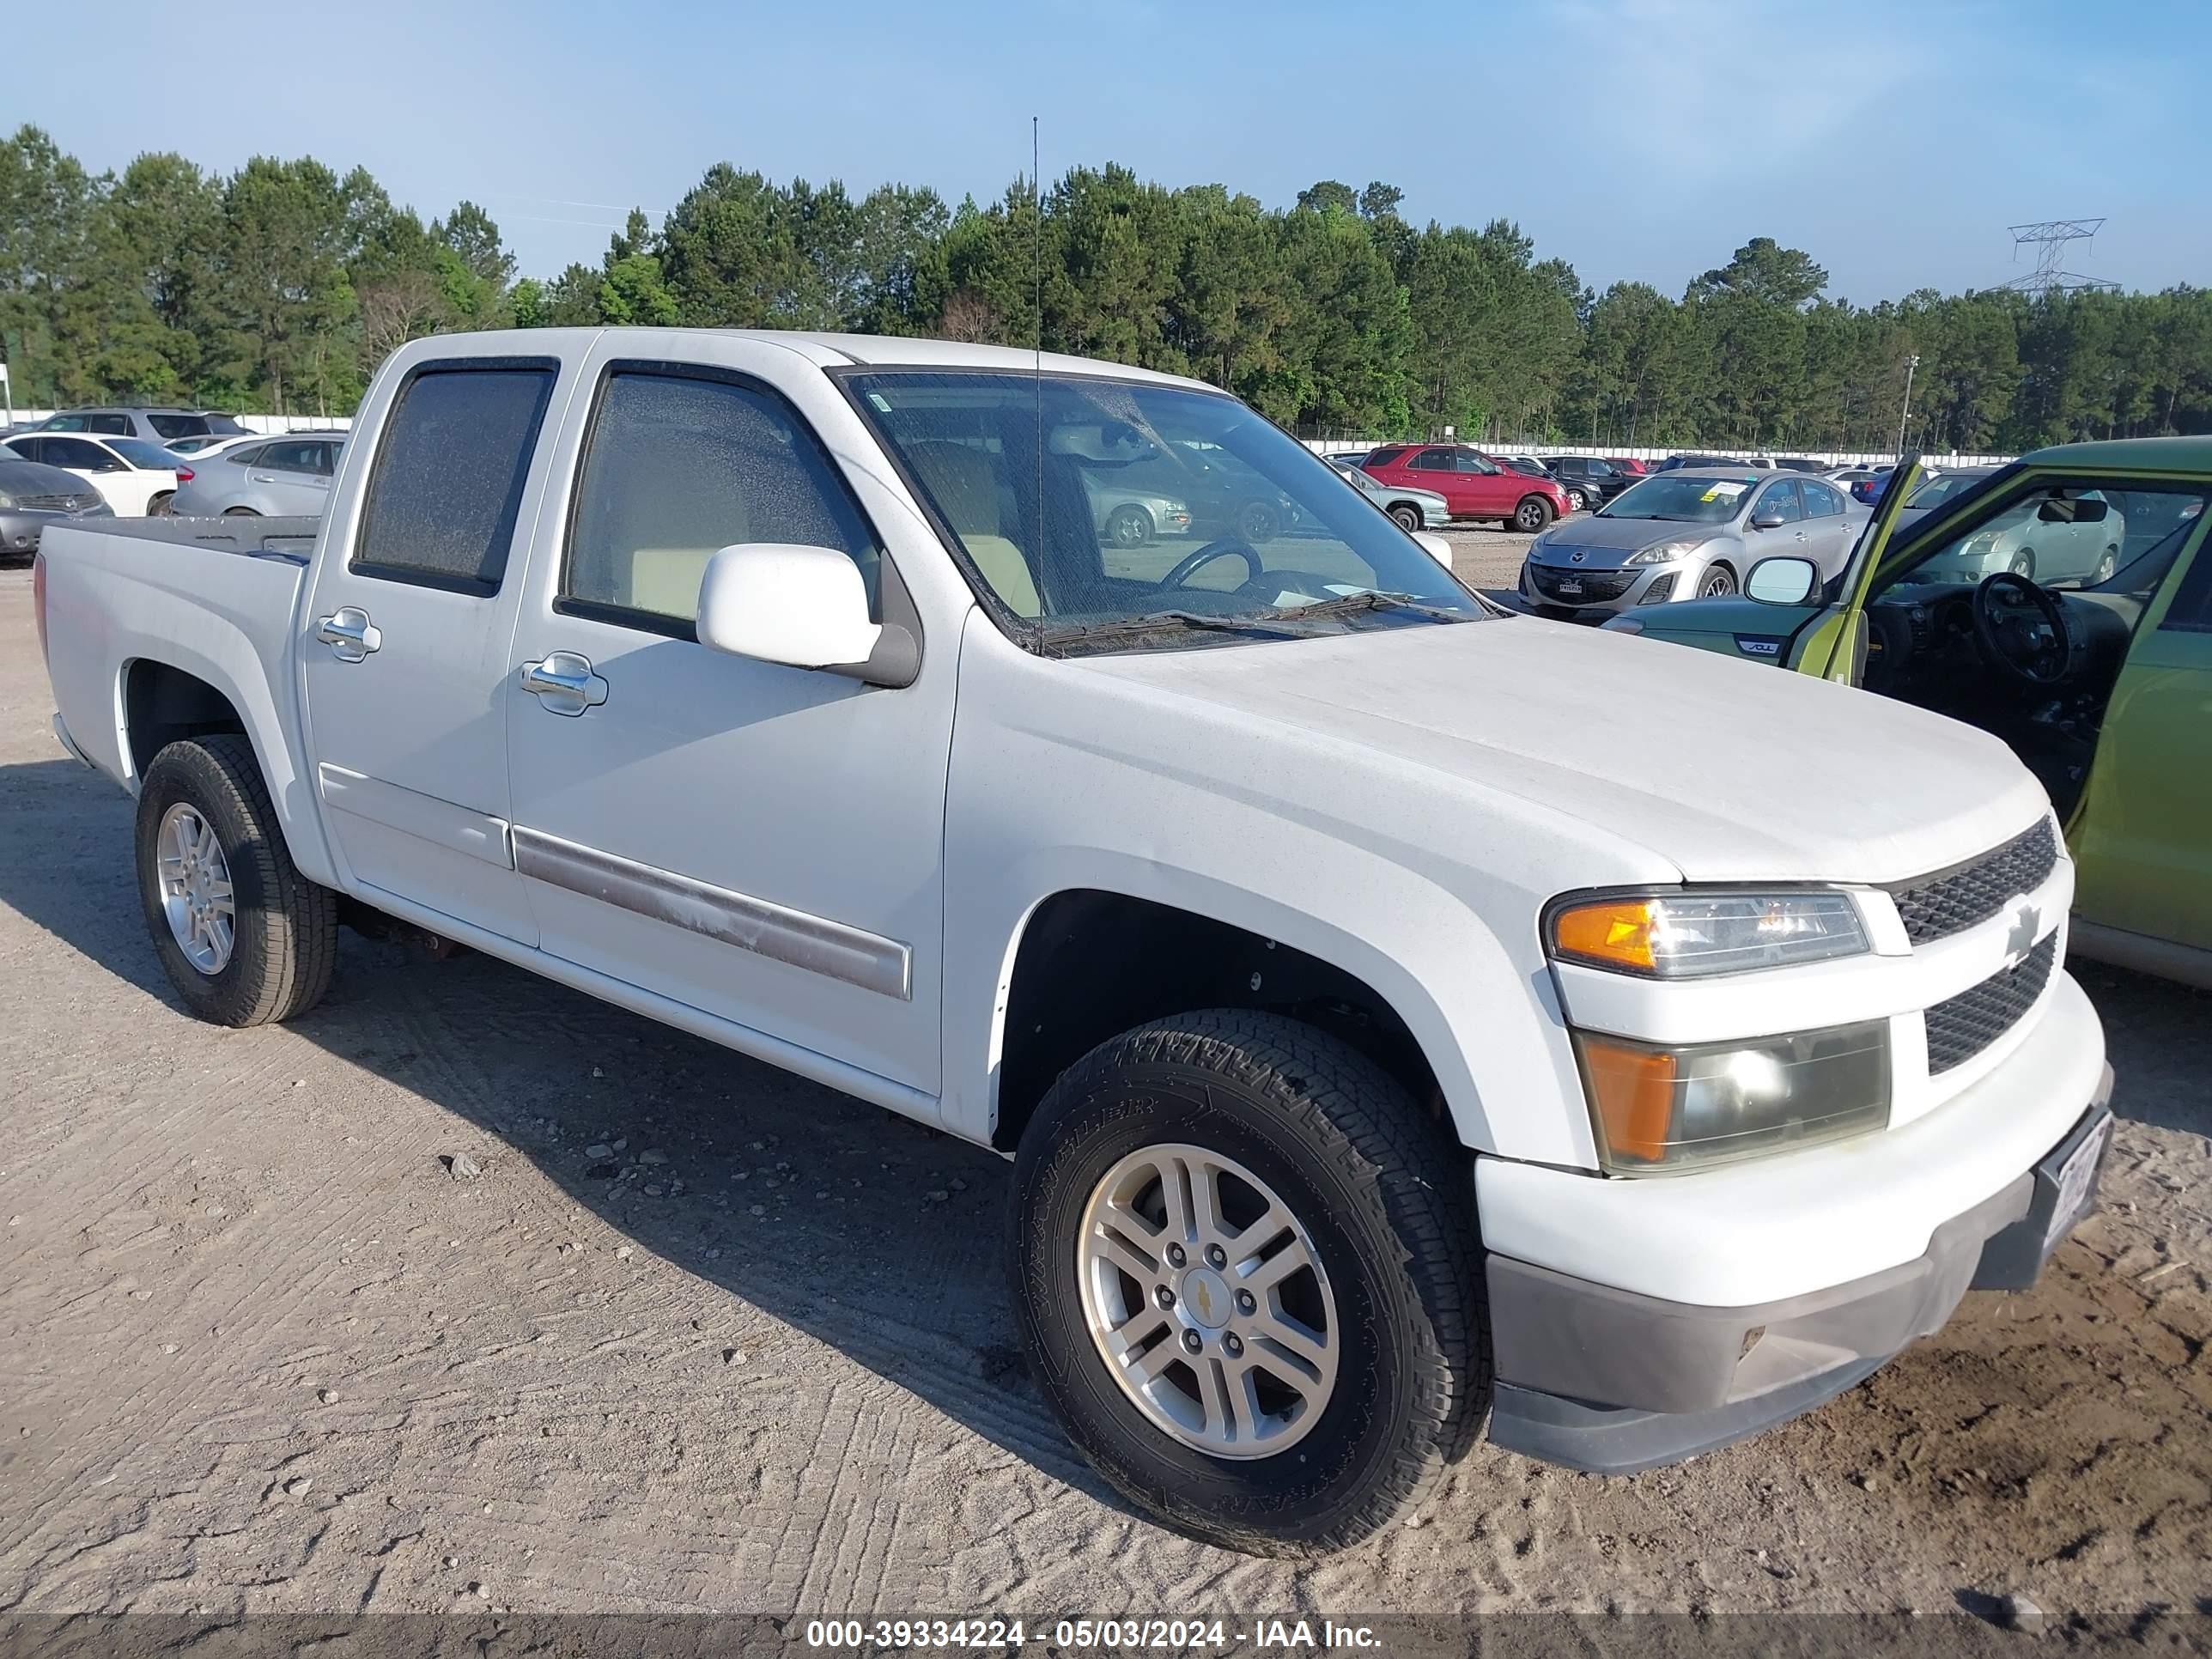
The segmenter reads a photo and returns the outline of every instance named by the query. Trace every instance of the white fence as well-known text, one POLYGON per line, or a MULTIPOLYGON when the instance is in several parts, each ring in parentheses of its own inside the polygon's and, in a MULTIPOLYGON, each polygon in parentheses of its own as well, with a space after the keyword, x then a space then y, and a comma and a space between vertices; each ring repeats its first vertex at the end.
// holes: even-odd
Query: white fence
MULTIPOLYGON (((1785 453, 1792 459, 1807 459, 1837 466, 1888 464, 1897 459, 1893 453, 1814 451, 1754 452, 1684 446, 1651 447, 1586 445, 1536 445, 1491 442, 1474 445, 1489 453, 1530 455, 1540 459, 1574 455, 1635 459, 1648 462, 1680 453, 1694 453, 1746 461, 1785 453)), ((1936 470, 2006 464, 2017 458, 2012 455, 1956 453, 1922 455, 1923 465, 1936 470)), ((1349 440, 1307 440, 1307 446, 1320 454, 1364 453, 1382 443, 1409 441, 1380 439, 1369 441, 1349 440)), ((1455 438, 1432 441, 1442 442, 1466 442, 1469 440, 1455 438)))
MULTIPOLYGON (((325 430, 349 428, 351 416, 337 416, 241 414, 233 416, 243 428, 256 434, 280 434, 298 430, 325 430)), ((49 418, 54 410, 18 408, 14 413, 14 421, 19 424, 36 423, 49 418)))

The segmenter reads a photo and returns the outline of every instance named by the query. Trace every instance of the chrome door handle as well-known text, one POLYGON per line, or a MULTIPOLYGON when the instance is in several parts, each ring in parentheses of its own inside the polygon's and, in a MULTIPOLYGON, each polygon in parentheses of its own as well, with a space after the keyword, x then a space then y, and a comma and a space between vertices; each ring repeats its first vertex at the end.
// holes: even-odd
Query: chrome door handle
POLYGON ((331 647, 333 655, 343 662, 357 663, 380 648, 380 631, 371 623, 367 613, 357 607, 346 606, 319 620, 317 639, 331 647))
POLYGON ((520 672, 521 689, 538 697, 542 706, 550 712, 571 717, 580 717, 588 708, 605 703, 609 689, 607 682, 595 673, 589 660, 575 652, 556 652, 538 661, 525 663, 520 672))

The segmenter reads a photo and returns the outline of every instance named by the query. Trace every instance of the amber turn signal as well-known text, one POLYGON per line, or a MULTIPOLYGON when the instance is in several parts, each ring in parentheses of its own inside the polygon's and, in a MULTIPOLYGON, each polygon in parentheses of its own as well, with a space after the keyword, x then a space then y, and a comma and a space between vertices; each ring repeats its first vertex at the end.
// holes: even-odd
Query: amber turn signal
POLYGON ((1558 912, 1553 925, 1555 947, 1559 954, 1588 962, 1649 973, 1655 970, 1654 931, 1657 921, 1657 906, 1649 897, 1619 897, 1580 904, 1558 912))

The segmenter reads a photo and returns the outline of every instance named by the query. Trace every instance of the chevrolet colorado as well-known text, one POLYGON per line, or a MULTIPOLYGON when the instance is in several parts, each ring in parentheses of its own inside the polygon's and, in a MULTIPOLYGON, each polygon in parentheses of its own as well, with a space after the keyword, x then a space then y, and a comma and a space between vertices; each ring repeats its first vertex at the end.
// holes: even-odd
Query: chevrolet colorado
POLYGON ((396 352, 368 392, 321 520, 185 520, 48 529, 34 584, 61 743, 136 796, 137 878, 153 944, 188 1009, 239 1027, 298 1015, 325 989, 341 917, 381 913, 1012 1155, 1009 1276, 1034 1378, 1084 1453, 1133 1502, 1191 1534, 1257 1552, 1339 1547, 1400 1513, 1476 1437, 1577 1468, 1621 1472, 1694 1455, 1827 1401, 1948 1317, 1969 1285, 2023 1287, 2090 1202, 2110 1122, 2101 1029, 2062 963, 2073 871, 2041 787, 1994 738, 1848 689, 1501 612, 1295 441, 1213 387, 1121 366, 948 343, 737 331, 553 331, 435 337, 396 352), (1203 538, 1104 535, 1090 501, 1124 468, 1156 480, 1197 466, 1294 511, 1203 538))

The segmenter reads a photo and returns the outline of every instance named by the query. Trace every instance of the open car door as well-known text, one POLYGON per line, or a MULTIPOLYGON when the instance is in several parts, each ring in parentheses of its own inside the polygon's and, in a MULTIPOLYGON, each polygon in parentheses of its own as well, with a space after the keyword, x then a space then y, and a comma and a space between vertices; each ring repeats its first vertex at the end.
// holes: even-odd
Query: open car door
POLYGON ((1860 683, 1867 657, 1868 627, 1865 607, 1900 512, 1923 475, 1918 453, 1905 454, 1893 471, 1857 546, 1838 579, 1838 597, 1808 623, 1798 629, 1791 641, 1786 664, 1794 670, 1846 684, 1860 683))

